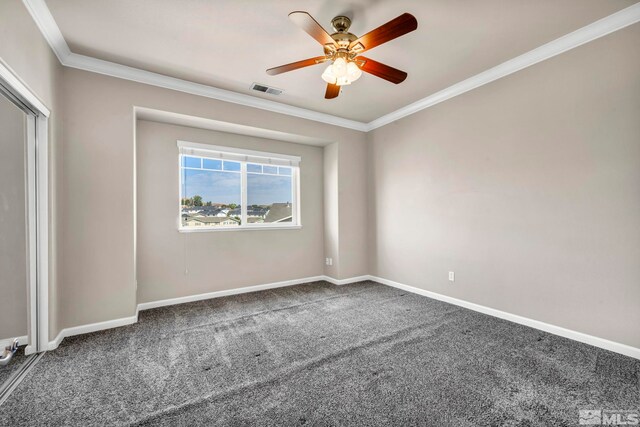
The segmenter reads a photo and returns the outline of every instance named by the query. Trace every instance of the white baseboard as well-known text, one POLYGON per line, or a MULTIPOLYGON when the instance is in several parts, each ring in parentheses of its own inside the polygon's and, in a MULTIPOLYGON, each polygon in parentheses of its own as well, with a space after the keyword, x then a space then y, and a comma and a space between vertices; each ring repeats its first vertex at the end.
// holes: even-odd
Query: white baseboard
MULTIPOLYGON (((369 280, 441 301, 479 312, 563 337, 625 355, 640 360, 640 349, 568 329, 466 301, 400 283, 376 276, 366 275, 343 279, 336 279, 325 275, 317 276, 232 289, 138 304, 136 312, 134 316, 63 329, 53 341, 49 342, 48 350, 52 350, 58 347, 62 340, 66 337, 103 330, 136 323, 138 319, 138 311, 160 307, 240 294, 321 281, 326 281, 335 285, 342 285, 369 280)), ((21 342, 26 342, 26 337, 21 337, 21 342)))
POLYGON ((17 337, 13 337, 0 340, 0 353, 6 348, 4 347, 10 346, 13 342, 15 338, 18 338, 20 346, 28 344, 28 336, 21 336, 17 337))
POLYGON ((320 280, 324 280, 335 285, 343 285, 358 282, 369 280, 371 279, 371 276, 367 275, 363 275, 345 279, 336 279, 329 276, 321 276, 324 278, 320 280))
POLYGON ((64 329, 58 334, 54 340, 49 342, 47 350, 53 350, 57 348, 65 337, 77 335, 104 330, 136 323, 138 320, 138 312, 144 310, 160 307, 221 297, 270 289, 320 281, 324 280, 331 281, 325 276, 314 276, 305 278, 239 288, 194 295, 150 302, 138 304, 135 315, 128 317, 84 325, 64 329))
POLYGON ((486 314, 556 335, 604 349, 637 359, 640 359, 640 349, 583 333, 531 319, 499 310, 440 294, 389 280, 379 277, 373 276, 369 276, 369 280, 417 294, 486 314))
POLYGON ((166 306, 217 298, 227 296, 253 292, 308 283, 325 280, 325 276, 315 276, 304 278, 284 281, 238 288, 193 295, 137 304, 140 311, 166 306))
POLYGON ((47 350, 53 350, 57 348, 64 338, 113 328, 132 324, 137 322, 138 318, 137 311, 136 314, 132 316, 106 321, 62 329, 54 340, 49 342, 47 350))

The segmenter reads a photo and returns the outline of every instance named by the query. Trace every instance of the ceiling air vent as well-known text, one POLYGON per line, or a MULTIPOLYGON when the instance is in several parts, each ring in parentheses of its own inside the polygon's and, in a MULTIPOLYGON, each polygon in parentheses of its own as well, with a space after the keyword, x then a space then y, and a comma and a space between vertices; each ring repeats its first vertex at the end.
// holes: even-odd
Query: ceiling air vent
POLYGON ((277 96, 281 94, 284 90, 272 87, 266 85, 260 84, 254 82, 251 87, 252 90, 254 90, 265 93, 277 96))

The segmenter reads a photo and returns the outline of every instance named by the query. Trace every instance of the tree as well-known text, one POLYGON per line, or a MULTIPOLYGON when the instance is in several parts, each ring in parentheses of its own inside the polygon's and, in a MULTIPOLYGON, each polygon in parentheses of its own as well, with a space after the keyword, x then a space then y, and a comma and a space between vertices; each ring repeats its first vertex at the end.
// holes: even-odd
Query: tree
POLYGON ((212 202, 211 201, 207 201, 206 204, 206 206, 212 206, 212 202))
POLYGON ((237 205, 233 203, 232 203, 228 205, 231 210, 232 208, 232 210, 237 208, 238 205, 237 205))
POLYGON ((193 207, 194 206, 203 206, 202 197, 198 195, 194 195, 192 198, 193 207))

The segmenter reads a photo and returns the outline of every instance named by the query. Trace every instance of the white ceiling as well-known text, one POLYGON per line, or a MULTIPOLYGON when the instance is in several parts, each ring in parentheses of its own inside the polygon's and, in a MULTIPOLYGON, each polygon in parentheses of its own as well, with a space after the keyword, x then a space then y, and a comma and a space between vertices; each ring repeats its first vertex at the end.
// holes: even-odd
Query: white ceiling
POLYGON ((259 0, 45 0, 72 52, 242 93, 363 122, 371 121, 631 5, 638 0, 393 0, 348 0, 269 1, 259 0), (367 52, 368 57, 408 72, 406 82, 396 85, 366 74, 360 80, 345 88, 338 99, 324 100, 325 83, 319 78, 324 66, 320 65, 275 76, 265 74, 267 68, 322 54, 322 46, 288 20, 288 12, 305 9, 329 31, 331 18, 340 14, 351 16, 353 24, 350 31, 359 36, 405 12, 412 13, 418 20, 418 30, 367 52), (284 89, 286 93, 277 97, 248 90, 253 81, 284 89))

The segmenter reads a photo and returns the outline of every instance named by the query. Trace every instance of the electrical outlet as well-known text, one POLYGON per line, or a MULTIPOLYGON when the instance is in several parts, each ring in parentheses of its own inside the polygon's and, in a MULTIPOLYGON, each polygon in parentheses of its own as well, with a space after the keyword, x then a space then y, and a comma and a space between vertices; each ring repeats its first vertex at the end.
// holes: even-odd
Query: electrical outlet
POLYGON ((456 281, 455 280, 455 273, 453 271, 449 271, 448 276, 448 280, 452 282, 456 281))
POLYGON ((333 265, 333 261, 332 258, 329 258, 329 265, 332 266, 333 265))
POLYGON ((328 266, 332 266, 332 258, 328 257, 325 260, 325 264, 328 266))

